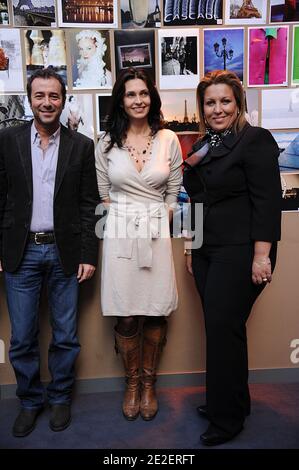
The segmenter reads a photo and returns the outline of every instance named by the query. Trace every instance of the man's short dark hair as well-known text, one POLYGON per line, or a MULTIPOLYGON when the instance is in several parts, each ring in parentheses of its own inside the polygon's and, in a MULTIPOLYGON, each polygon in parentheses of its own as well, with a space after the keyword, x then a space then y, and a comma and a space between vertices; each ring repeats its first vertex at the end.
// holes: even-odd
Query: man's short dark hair
POLYGON ((64 106, 66 99, 66 87, 64 82, 61 76, 55 72, 52 68, 48 67, 48 68, 36 70, 30 77, 28 80, 27 85, 27 94, 30 105, 31 104, 32 82, 37 78, 47 79, 54 78, 60 83, 63 101, 63 106, 64 106))

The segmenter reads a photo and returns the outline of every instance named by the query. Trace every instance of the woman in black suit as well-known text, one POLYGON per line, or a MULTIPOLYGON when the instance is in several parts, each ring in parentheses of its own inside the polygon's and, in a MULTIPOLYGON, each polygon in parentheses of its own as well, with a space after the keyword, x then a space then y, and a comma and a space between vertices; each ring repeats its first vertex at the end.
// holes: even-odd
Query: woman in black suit
MULTIPOLYGON (((270 132, 262 128, 251 126, 246 122, 244 92, 240 81, 234 73, 226 71, 214 71, 207 74, 198 85, 197 96, 200 118, 200 141, 194 147, 194 154, 185 161, 184 185, 191 199, 192 207, 197 203, 203 203, 203 244, 199 249, 187 250, 187 269, 194 277, 203 305, 207 342, 206 385, 207 404, 199 407, 197 411, 211 421, 208 430, 201 435, 201 442, 206 445, 216 445, 230 440, 242 430, 245 418, 250 412, 250 397, 248 387, 248 369, 246 323, 255 300, 271 278, 275 263, 277 242, 280 238, 281 198, 281 188, 278 161, 279 149, 270 132)), ((195 231, 201 228, 194 226, 195 231)))

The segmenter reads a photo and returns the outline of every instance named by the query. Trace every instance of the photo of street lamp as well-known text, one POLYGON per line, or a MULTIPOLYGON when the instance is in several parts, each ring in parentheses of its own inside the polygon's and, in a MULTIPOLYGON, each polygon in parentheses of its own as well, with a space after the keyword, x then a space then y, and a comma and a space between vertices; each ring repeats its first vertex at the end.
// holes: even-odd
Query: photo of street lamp
POLYGON ((222 43, 223 47, 221 51, 219 51, 220 47, 218 43, 216 42, 214 45, 214 50, 217 57, 223 58, 223 70, 226 70, 226 64, 227 60, 232 60, 233 56, 233 49, 231 49, 228 51, 226 50, 227 40, 224 36, 222 39, 222 43))
POLYGON ((241 81, 243 81, 244 56, 244 28, 221 28, 219 29, 211 28, 209 29, 204 29, 204 73, 214 70, 229 70, 234 72, 237 74, 241 81))

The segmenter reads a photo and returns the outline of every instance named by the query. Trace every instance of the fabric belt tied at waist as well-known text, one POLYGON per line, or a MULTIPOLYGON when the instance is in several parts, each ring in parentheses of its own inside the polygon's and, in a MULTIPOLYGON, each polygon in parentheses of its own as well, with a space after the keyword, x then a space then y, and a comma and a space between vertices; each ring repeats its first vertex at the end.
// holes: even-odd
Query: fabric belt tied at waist
POLYGON ((138 212, 123 211, 113 207, 110 208, 109 215, 114 215, 117 217, 118 221, 123 220, 125 224, 125 236, 117 236, 118 246, 117 258, 123 258, 132 259, 133 243, 136 239, 137 255, 137 263, 140 268, 152 268, 152 240, 163 236, 163 219, 167 217, 167 230, 169 230, 168 221, 168 212, 164 204, 163 204, 148 211, 138 212))

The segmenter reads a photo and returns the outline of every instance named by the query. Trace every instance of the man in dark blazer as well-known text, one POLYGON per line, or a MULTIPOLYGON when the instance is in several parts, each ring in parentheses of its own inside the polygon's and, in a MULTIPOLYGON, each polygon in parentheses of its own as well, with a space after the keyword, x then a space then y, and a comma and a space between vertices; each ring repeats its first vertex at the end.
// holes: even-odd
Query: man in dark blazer
POLYGON ((32 75, 27 84, 27 94, 35 119, 23 126, 4 129, 0 133, 0 270, 4 271, 8 306, 12 330, 11 345, 9 355, 17 379, 17 394, 21 402, 21 410, 14 424, 13 435, 22 438, 34 429, 37 417, 44 406, 44 391, 40 379, 40 357, 38 343, 38 312, 41 287, 46 282, 51 313, 52 339, 49 347, 48 364, 52 379, 47 388, 48 401, 51 407, 50 427, 54 431, 60 431, 66 428, 71 420, 71 393, 74 381, 74 365, 80 349, 77 334, 77 313, 78 285, 93 275, 97 263, 98 243, 95 233, 95 208, 98 202, 93 141, 81 134, 69 130, 60 124, 60 116, 65 103, 66 91, 63 80, 52 69, 43 69, 32 75))

